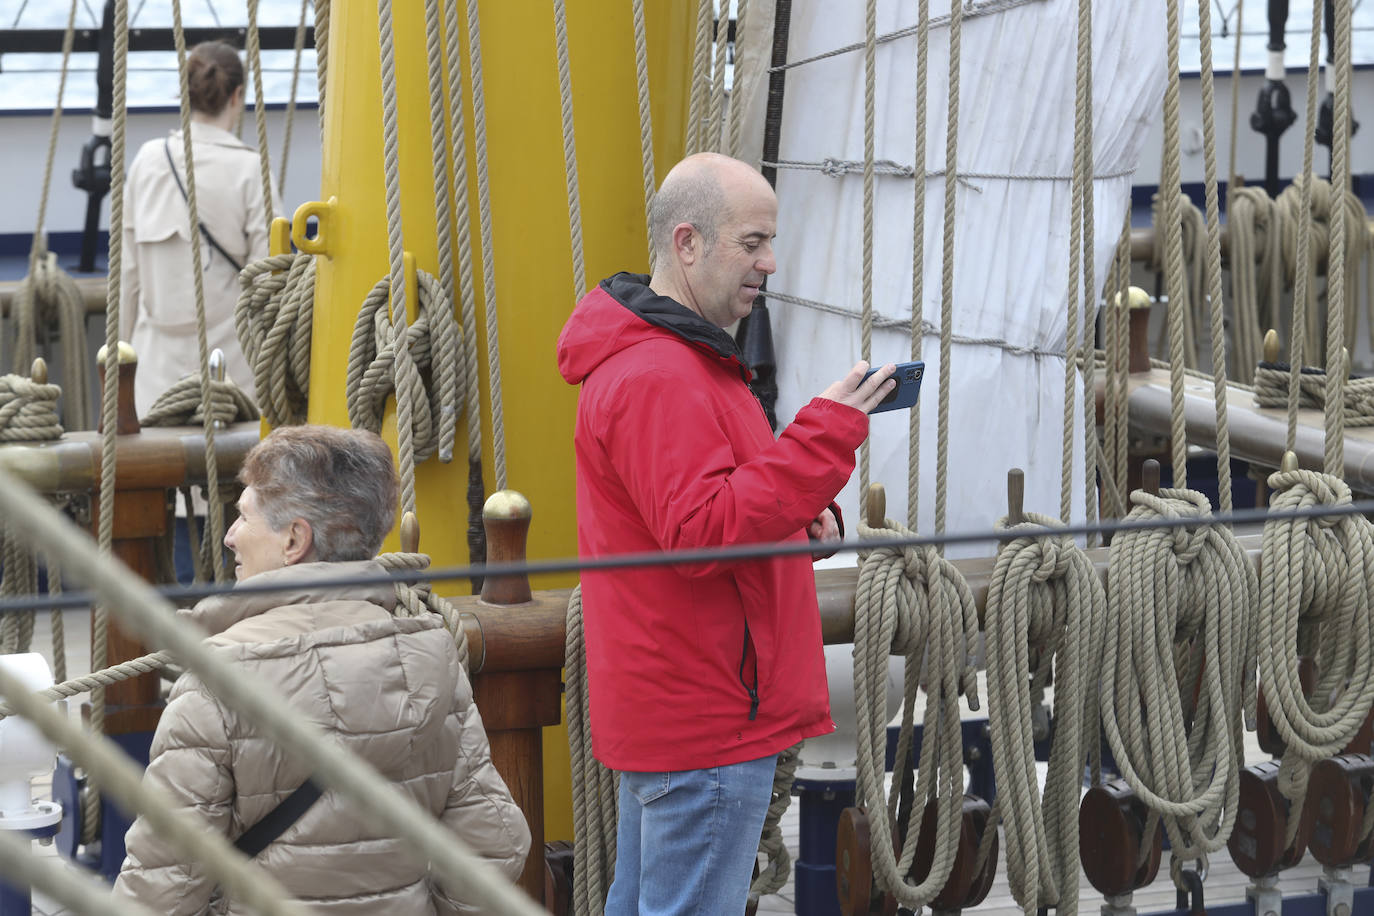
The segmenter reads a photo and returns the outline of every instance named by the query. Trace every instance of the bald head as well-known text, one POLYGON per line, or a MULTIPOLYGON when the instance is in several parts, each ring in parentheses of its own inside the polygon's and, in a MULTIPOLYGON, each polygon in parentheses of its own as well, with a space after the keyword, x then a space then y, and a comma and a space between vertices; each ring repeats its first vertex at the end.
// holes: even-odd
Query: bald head
POLYGON ((690 224, 701 234, 708 248, 716 243, 719 226, 732 213, 732 202, 751 192, 772 196, 773 192, 761 175, 746 163, 717 153, 699 153, 683 159, 669 171, 651 204, 649 218, 650 241, 657 259, 672 250, 674 228, 684 223, 690 224))

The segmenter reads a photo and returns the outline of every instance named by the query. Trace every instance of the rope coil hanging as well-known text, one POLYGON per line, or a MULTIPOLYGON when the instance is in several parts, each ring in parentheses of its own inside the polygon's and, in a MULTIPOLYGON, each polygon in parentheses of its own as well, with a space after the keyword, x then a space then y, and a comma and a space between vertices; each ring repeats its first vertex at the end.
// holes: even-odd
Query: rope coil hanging
MULTIPOLYGON (((1275 728, 1286 744, 1279 789, 1295 806, 1289 816, 1289 844, 1297 828, 1309 770, 1316 761, 1341 751, 1355 735, 1374 704, 1374 633, 1368 607, 1374 583, 1374 536, 1369 522, 1359 515, 1299 520, 1277 519, 1265 522, 1261 561, 1265 574, 1260 584, 1259 603, 1258 661, 1260 682, 1275 728), (1314 655, 1319 675, 1310 698, 1305 696, 1298 675, 1299 655, 1314 655)), ((1351 503, 1350 487, 1334 476, 1296 468, 1282 470, 1269 477, 1272 512, 1317 506, 1339 506, 1351 503)))
MULTIPOLYGON (((978 708, 977 676, 969 658, 978 636, 977 614, 971 590, 956 568, 932 546, 900 549, 882 547, 860 553, 861 565, 855 600, 854 678, 858 733, 856 797, 869 811, 874 874, 880 888, 895 895, 900 905, 914 909, 926 905, 942 890, 953 868, 959 839, 964 770, 959 698, 961 692, 974 710, 978 708), (905 694, 897 760, 909 760, 917 689, 924 683, 928 698, 913 804, 902 847, 897 852, 889 819, 895 817, 898 795, 884 792, 886 733, 886 687, 888 658, 892 653, 905 656, 905 694), (914 886, 907 879, 916 854, 924 808, 929 802, 938 805, 934 858, 926 878, 914 886)), ((880 528, 859 524, 860 538, 910 536, 912 532, 890 519, 880 528)))
POLYGON ((298 252, 272 256, 249 263, 239 276, 241 291, 234 314, 237 337, 253 372, 257 398, 264 417, 271 426, 302 424, 307 418, 316 262, 315 256, 298 252))
MULTIPOLYGON (((140 421, 143 426, 172 426, 201 425, 204 421, 204 406, 200 380, 192 376, 185 376, 159 397, 140 421)), ((212 380, 210 385, 211 397, 211 423, 228 424, 259 419, 258 410, 249 397, 230 380, 212 380)))
POLYGON ((84 298, 74 279, 57 265, 56 255, 45 250, 35 240, 35 249, 30 260, 30 271, 20 282, 11 299, 11 317, 15 327, 12 366, 28 367, 38 355, 37 340, 39 330, 55 326, 61 344, 62 364, 66 385, 62 398, 61 414, 66 426, 74 430, 91 429, 90 382, 86 346, 84 298))
POLYGON ((1028 513, 1021 524, 1002 518, 997 527, 1018 536, 1001 546, 989 585, 985 617, 988 682, 988 716, 998 792, 994 815, 1003 825, 1008 879, 1012 895, 1029 915, 1046 905, 1067 916, 1077 911, 1079 863, 1078 802, 1085 756, 1092 754, 1095 763, 1099 744, 1097 687, 1106 620, 1106 596, 1092 562, 1071 537, 1051 535, 1058 523, 1046 516, 1028 513), (1033 743, 1047 737, 1033 727, 1052 668, 1055 687, 1054 741, 1043 797, 1039 799, 1033 743))
MULTIPOLYGON (((1101 682, 1101 716, 1116 764, 1138 797, 1165 823, 1175 860, 1201 857, 1226 845, 1236 815, 1240 766, 1243 761, 1242 708, 1253 722, 1255 637, 1258 584, 1254 568, 1228 528, 1205 524, 1189 531, 1182 528, 1120 532, 1112 542, 1109 562, 1107 635, 1101 682)), ((1210 516, 1210 505, 1205 495, 1185 489, 1164 489, 1156 496, 1140 489, 1132 493, 1129 520, 1210 516)))

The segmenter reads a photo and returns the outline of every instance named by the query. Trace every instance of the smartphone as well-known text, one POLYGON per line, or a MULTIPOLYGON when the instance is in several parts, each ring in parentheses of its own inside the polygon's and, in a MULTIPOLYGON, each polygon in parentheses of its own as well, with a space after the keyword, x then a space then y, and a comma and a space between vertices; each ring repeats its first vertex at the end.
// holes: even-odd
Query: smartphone
MULTIPOLYGON (((918 398, 925 366, 921 360, 896 364, 896 371, 889 377, 898 383, 870 413, 874 414, 886 411, 911 408, 918 398)), ((878 369, 870 369, 864 376, 865 380, 878 369)))

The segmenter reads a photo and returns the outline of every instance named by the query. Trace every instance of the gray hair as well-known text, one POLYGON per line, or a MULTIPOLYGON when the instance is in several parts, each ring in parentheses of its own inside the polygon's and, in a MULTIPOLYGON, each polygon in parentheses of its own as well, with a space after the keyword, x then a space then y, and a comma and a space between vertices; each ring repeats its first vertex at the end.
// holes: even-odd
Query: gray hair
POLYGON ((649 229, 651 245, 656 256, 661 258, 670 253, 673 245, 672 234, 675 227, 684 222, 692 225, 703 237, 708 252, 717 241, 719 225, 726 213, 728 205, 717 176, 711 169, 698 167, 669 174, 652 200, 649 210, 649 229))
POLYGON ((238 477, 243 484, 254 488, 263 517, 274 531, 281 531, 299 517, 311 526, 316 559, 331 562, 372 559, 377 554, 396 517, 399 484, 391 451, 379 435, 365 430, 348 430, 326 426, 303 425, 278 428, 250 451, 238 477))

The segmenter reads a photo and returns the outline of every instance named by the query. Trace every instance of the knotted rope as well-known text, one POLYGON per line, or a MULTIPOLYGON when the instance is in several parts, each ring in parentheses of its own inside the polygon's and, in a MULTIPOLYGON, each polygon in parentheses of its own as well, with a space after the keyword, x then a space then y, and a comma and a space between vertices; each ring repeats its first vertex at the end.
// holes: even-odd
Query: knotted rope
POLYGON ((594 758, 592 751, 581 592, 580 584, 570 595, 566 618, 564 679, 571 766, 574 824, 573 912, 579 916, 599 916, 603 913, 607 894, 613 878, 616 855, 618 776, 594 758))
POLYGON ((242 289, 234 314, 237 336, 254 375, 255 391, 264 417, 271 426, 302 424, 307 417, 316 261, 314 256, 298 252, 272 256, 249 263, 238 277, 242 289))
MULTIPOLYGON (((1265 522, 1261 561, 1264 572, 1259 595, 1259 675, 1271 718, 1286 746, 1279 787, 1292 804, 1287 842, 1291 843, 1299 822, 1308 774, 1316 761, 1341 751, 1354 737, 1374 702, 1374 635, 1369 612, 1374 562, 1374 543, 1370 523, 1360 515, 1306 519, 1276 519, 1265 522), (1319 680, 1310 698, 1304 696, 1298 673, 1299 655, 1315 655, 1319 680)), ((1286 470, 1270 475, 1271 511, 1284 512, 1306 507, 1347 505, 1352 501, 1349 487, 1338 478, 1308 470, 1286 470)))
MULTIPOLYGON (((199 425, 204 423, 204 407, 201 383, 195 376, 187 375, 156 399, 149 411, 140 421, 141 425, 153 427, 199 425)), ((256 420, 259 416, 258 410, 249 397, 230 380, 211 380, 211 422, 226 425, 232 423, 256 420)))
MULTIPOLYGON (((1256 584, 1255 570, 1227 527, 1204 524, 1191 530, 1182 528, 1119 532, 1110 547, 1107 634, 1101 683, 1103 724, 1118 767, 1136 794, 1165 823, 1175 859, 1199 858, 1226 845, 1236 815, 1239 769, 1243 759, 1241 706, 1253 721, 1256 584)), ((1164 489, 1156 496, 1139 490, 1132 493, 1130 520, 1210 517, 1210 506, 1204 494, 1182 489, 1164 489)))
POLYGON ((1004 517, 997 527, 1019 536, 1001 546, 990 582, 985 616, 989 722, 998 791, 992 830, 1000 817, 1004 830, 1008 879, 1012 894, 1029 916, 1046 905, 1067 916, 1077 912, 1079 856, 1078 802, 1085 754, 1098 755, 1097 691, 1106 617, 1106 594, 1090 560, 1069 536, 1043 536, 1058 523, 1046 516, 1027 514, 1025 523, 1011 525, 1004 517), (1055 688, 1055 733, 1043 799, 1039 799, 1033 742, 1049 737, 1032 728, 1053 666, 1055 688))
POLYGON ((29 442, 50 441, 60 438, 64 431, 57 414, 57 403, 63 392, 58 385, 40 383, 21 375, 0 375, 0 442, 29 442))
POLYGON ((37 330, 56 325, 61 345, 63 371, 67 383, 61 413, 67 427, 76 431, 92 428, 89 370, 86 344, 84 299, 74 280, 58 266, 55 254, 45 251, 37 240, 30 261, 30 270, 17 287, 11 299, 11 316, 16 330, 12 364, 16 369, 29 366, 38 355, 37 330))
MULTIPOLYGON (((869 813, 874 872, 879 887, 894 894, 902 906, 915 909, 928 904, 945 885, 954 864, 959 841, 964 778, 959 702, 961 691, 973 709, 979 708, 975 671, 968 657, 978 637, 978 623, 972 592, 955 567, 932 546, 900 548, 883 547, 860 553, 861 565, 855 602, 855 699, 858 725, 857 796, 869 813), (901 849, 896 851, 889 819, 895 816, 899 793, 884 792, 887 659, 893 653, 905 657, 905 695, 897 760, 909 760, 917 688, 924 683, 928 698, 914 800, 901 849), (931 802, 938 806, 934 859, 926 879, 915 885, 907 881, 919 840, 924 807, 931 802)), ((862 538, 911 535, 910 530, 888 519, 884 528, 858 527, 862 538)))
MULTIPOLYGON (((1290 386, 1290 368, 1288 364, 1262 362, 1256 367, 1254 380, 1255 404, 1259 407, 1276 409, 1285 407, 1288 401, 1290 386)), ((1356 427, 1374 425, 1374 378, 1355 378, 1347 381, 1341 388, 1345 414, 1344 425, 1356 427)), ((1304 367, 1299 376, 1297 404, 1300 408, 1325 410, 1327 394, 1327 373, 1321 369, 1304 367)))
POLYGON ((446 442, 440 439, 439 419, 446 413, 459 414, 465 393, 460 390, 466 362, 472 357, 461 346, 449 300, 443 298, 436 277, 417 270, 420 316, 408 327, 400 325, 406 336, 406 346, 397 347, 397 328, 387 309, 390 278, 379 281, 365 299, 357 318, 352 339, 346 385, 350 422, 355 427, 380 432, 387 395, 396 392, 398 406, 404 398, 409 404, 407 433, 412 464, 422 462, 442 448, 452 449, 452 432, 446 442), (432 377, 429 385, 424 382, 426 372, 432 377))
MULTIPOLYGON (((418 617, 428 613, 437 614, 444 622, 445 626, 454 638, 460 662, 466 672, 471 670, 470 649, 460 614, 450 601, 433 593, 431 582, 404 583, 398 582, 394 585, 397 602, 396 616, 418 617)), ((386 571, 418 571, 428 569, 431 563, 429 555, 420 553, 393 552, 378 555, 377 560, 386 571)))

